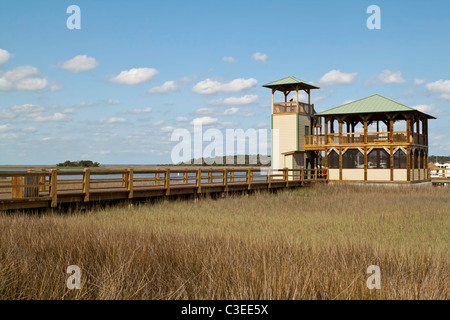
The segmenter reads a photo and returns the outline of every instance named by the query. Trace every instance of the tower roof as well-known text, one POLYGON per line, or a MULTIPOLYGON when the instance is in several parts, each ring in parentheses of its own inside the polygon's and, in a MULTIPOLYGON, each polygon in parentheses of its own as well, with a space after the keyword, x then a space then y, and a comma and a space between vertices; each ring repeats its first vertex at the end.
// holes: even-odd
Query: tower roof
POLYGON ((431 119, 436 119, 435 117, 431 116, 420 111, 390 99, 378 94, 376 94, 371 96, 355 101, 318 113, 319 116, 334 115, 351 114, 372 113, 402 112, 417 112, 422 114, 431 119))
POLYGON ((320 89, 320 88, 304 81, 296 78, 292 76, 288 76, 288 77, 263 85, 263 87, 265 87, 281 91, 285 91, 291 89, 295 89, 296 86, 300 89, 320 89))

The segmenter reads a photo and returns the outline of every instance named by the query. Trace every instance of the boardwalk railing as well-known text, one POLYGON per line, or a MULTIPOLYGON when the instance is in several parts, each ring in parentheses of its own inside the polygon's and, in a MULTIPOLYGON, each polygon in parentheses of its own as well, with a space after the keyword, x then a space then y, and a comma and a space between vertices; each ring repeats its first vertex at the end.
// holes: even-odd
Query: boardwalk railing
POLYGON ((450 168, 442 168, 438 169, 429 169, 429 176, 432 180, 445 179, 449 180, 450 178, 450 168))
POLYGON ((21 208, 42 207, 56 207, 59 203, 96 201, 116 199, 146 198, 156 196, 166 196, 174 194, 191 194, 278 188, 300 186, 305 183, 328 180, 327 169, 284 169, 274 170, 266 168, 195 168, 189 169, 172 167, 148 170, 134 169, 106 170, 56 170, 0 171, 0 210, 21 208))

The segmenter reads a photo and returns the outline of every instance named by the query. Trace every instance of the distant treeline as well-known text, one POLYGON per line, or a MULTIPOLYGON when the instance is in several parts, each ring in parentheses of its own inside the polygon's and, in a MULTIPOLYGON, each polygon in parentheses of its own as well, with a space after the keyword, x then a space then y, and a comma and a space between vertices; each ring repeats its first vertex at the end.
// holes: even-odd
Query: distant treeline
POLYGON ((191 165, 212 166, 271 166, 271 157, 267 155, 236 155, 234 156, 218 156, 213 158, 209 157, 207 158, 203 158, 191 159, 190 161, 186 162, 179 163, 178 165, 187 166, 191 165))
POLYGON ((432 163, 438 162, 442 164, 443 163, 450 162, 450 156, 439 156, 429 155, 428 158, 429 162, 434 162, 432 163))
POLYGON ((99 167, 100 165, 100 163, 91 161, 92 160, 87 160, 71 161, 67 160, 66 162, 60 163, 57 164, 57 167, 81 167, 85 168, 90 167, 99 167))

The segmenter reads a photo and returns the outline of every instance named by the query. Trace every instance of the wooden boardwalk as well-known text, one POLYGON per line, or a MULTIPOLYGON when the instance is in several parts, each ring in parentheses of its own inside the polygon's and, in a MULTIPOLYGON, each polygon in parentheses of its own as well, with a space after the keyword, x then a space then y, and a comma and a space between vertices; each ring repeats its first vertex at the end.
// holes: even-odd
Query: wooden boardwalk
POLYGON ((34 208, 57 207, 62 204, 85 203, 98 202, 108 200, 143 199, 155 197, 187 195, 198 195, 216 193, 240 192, 252 190, 266 190, 297 187, 312 183, 328 181, 327 169, 292 169, 272 170, 265 168, 207 168, 179 169, 175 168, 148 170, 129 169, 115 170, 56 170, 0 171, 0 210, 8 210, 34 208))

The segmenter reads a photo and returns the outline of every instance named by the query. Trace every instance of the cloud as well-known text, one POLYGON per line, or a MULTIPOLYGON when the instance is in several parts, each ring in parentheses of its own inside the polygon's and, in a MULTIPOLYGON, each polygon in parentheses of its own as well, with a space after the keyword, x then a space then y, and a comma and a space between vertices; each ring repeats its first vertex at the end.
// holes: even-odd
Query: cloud
POLYGON ((164 124, 164 120, 160 120, 153 123, 154 126, 159 126, 163 124, 164 124))
POLYGON ((430 104, 420 104, 422 105, 418 105, 414 106, 414 109, 416 109, 422 112, 427 113, 434 111, 437 108, 434 105, 430 104))
POLYGON ((167 126, 162 128, 159 130, 162 132, 171 132, 176 129, 175 127, 171 126, 167 126))
POLYGON ((338 85, 349 84, 353 83, 356 78, 358 74, 357 72, 349 73, 344 73, 339 70, 332 70, 327 73, 321 77, 321 78, 318 82, 323 85, 338 85))
POLYGON ((151 106, 146 108, 142 109, 124 110, 119 113, 123 114, 141 114, 150 113, 152 110, 151 106))
POLYGON ((11 55, 8 51, 5 50, 0 48, 0 65, 1 65, 7 62, 9 59, 11 55))
POLYGON ((64 85, 59 83, 51 83, 50 88, 49 87, 50 92, 55 92, 60 90, 64 88, 64 85))
POLYGON ((116 117, 112 117, 107 119, 102 119, 99 121, 105 123, 110 124, 115 124, 126 123, 128 119, 116 117))
POLYGON ((66 121, 70 119, 65 114, 61 113, 53 113, 55 114, 45 115, 38 115, 35 117, 29 117, 31 118, 30 120, 37 122, 55 122, 66 121))
POLYGON ((91 70, 97 67, 98 63, 95 58, 91 57, 89 57, 86 55, 78 55, 73 58, 67 61, 60 65, 60 68, 73 72, 78 72, 91 70))
POLYGON ((190 124, 194 125, 198 125, 198 124, 202 125, 206 125, 215 123, 219 120, 216 118, 212 118, 208 116, 204 116, 206 117, 201 117, 193 119, 190 123, 190 124))
POLYGON ((231 97, 221 100, 223 99, 213 100, 208 101, 205 103, 212 105, 245 105, 253 103, 258 99, 258 95, 246 95, 242 97, 231 97))
POLYGON ((23 90, 23 91, 27 90, 31 91, 43 89, 48 85, 48 81, 44 78, 33 77, 41 74, 37 68, 30 66, 21 66, 6 72, 0 75, 0 91, 23 90))
POLYGON ((108 98, 110 99, 103 100, 106 104, 113 105, 115 105, 120 104, 120 100, 116 99, 114 99, 108 98))
POLYGON ((8 124, 3 124, 5 125, 0 125, 0 132, 5 132, 10 131, 16 128, 14 125, 8 124))
POLYGON ((163 94, 180 90, 182 86, 189 82, 193 81, 195 79, 195 75, 190 77, 185 77, 175 81, 166 81, 163 85, 154 87, 149 90, 148 93, 153 94, 163 94))
POLYGON ((214 94, 219 92, 228 93, 236 92, 254 87, 257 83, 257 80, 253 78, 247 79, 240 78, 231 81, 227 83, 223 83, 219 81, 208 78, 204 80, 197 83, 192 89, 193 92, 204 95, 214 94))
POLYGON ((268 58, 267 54, 263 54, 259 52, 257 52, 252 55, 253 60, 258 61, 262 61, 263 63, 267 63, 266 62, 268 58))
POLYGON ((440 80, 426 84, 426 88, 432 93, 441 93, 441 94, 440 98, 444 100, 450 100, 450 80, 444 80, 440 80))
POLYGON ((132 69, 121 71, 119 75, 111 77, 109 80, 113 82, 130 85, 134 85, 150 81, 157 75, 159 74, 159 71, 153 68, 132 68, 132 69))
POLYGON ((179 116, 174 119, 179 122, 185 122, 189 120, 185 117, 179 116))
POLYGON ((390 84, 394 83, 397 84, 401 84, 406 82, 407 81, 402 78, 402 74, 400 71, 394 72, 393 72, 389 70, 385 70, 380 74, 375 76, 369 79, 367 83, 370 84, 379 84, 377 83, 386 84, 390 84))
POLYGON ((211 108, 200 108, 195 111, 195 114, 205 115, 208 114, 212 114, 214 110, 211 108))
POLYGON ((239 109, 240 108, 230 108, 226 110, 223 113, 223 115, 233 115, 237 113, 238 113, 239 109))
POLYGON ((44 107, 36 105, 29 104, 26 104, 22 105, 16 105, 12 107, 11 106, 11 111, 17 114, 20 113, 29 114, 33 113, 42 112, 44 111, 44 107))
POLYGON ((416 78, 413 83, 415 85, 421 85, 425 83, 425 80, 421 79, 418 79, 416 78))
POLYGON ((232 57, 224 57, 223 56, 222 61, 226 63, 230 63, 232 64, 237 62, 237 60, 232 57))

